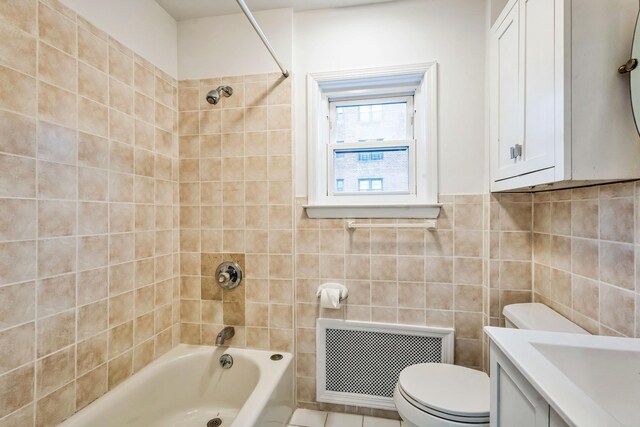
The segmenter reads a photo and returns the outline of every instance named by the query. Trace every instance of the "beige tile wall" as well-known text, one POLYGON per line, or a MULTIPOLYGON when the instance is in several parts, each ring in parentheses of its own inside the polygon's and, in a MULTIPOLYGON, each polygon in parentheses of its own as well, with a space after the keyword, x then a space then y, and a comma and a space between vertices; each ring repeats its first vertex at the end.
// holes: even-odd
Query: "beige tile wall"
POLYGON ((534 261, 535 299, 549 305, 593 334, 639 337, 640 303, 640 290, 637 286, 637 275, 640 270, 637 266, 640 237, 637 224, 639 216, 638 199, 640 183, 625 183, 590 187, 579 189, 539 193, 534 197, 534 261))
MULTIPOLYGON (((315 402, 315 325, 317 317, 322 317, 418 325, 452 327, 456 330, 455 363, 479 369, 483 367, 482 334, 485 287, 483 259, 486 209, 483 195, 440 196, 443 207, 436 231, 394 228, 345 230, 345 220, 312 220, 307 217, 302 206, 306 201, 300 197, 297 201, 296 220, 296 325, 297 397, 300 406, 377 415, 393 416, 393 414, 341 405, 319 404, 315 402), (320 310, 316 293, 317 285, 327 281, 337 281, 345 284, 351 291, 347 302, 340 310, 320 310)), ((370 220, 387 224, 390 220, 370 220)), ((407 222, 407 220, 391 220, 393 222, 407 222)))
POLYGON ((294 334, 293 319, 293 227, 291 79, 283 79, 280 74, 264 74, 180 82, 180 193, 181 215, 181 276, 182 338, 184 342, 212 344, 223 325, 234 325, 237 334, 228 344, 236 346, 287 351, 293 351, 294 334), (221 292, 213 278, 216 266, 222 259, 235 259, 244 263, 245 280, 235 290, 221 292), (206 102, 206 93, 221 84, 230 85, 235 92, 215 106, 206 102))
POLYGON ((504 318, 502 311, 505 305, 523 302, 532 302, 532 259, 533 194, 493 194, 489 196, 489 243, 488 272, 489 298, 487 308, 488 324, 496 326, 504 326, 504 318))
MULTIPOLYGON (((499 326, 504 326, 504 318, 502 311, 505 305, 532 301, 532 260, 533 194, 489 194, 485 196, 487 213, 485 227, 485 286, 484 325, 499 326)), ((483 333, 483 368, 487 373, 489 369, 489 344, 488 337, 483 333)))
POLYGON ((177 323, 178 260, 177 215, 173 202, 177 192, 177 146, 176 127, 177 82, 56 1, 8 0, 0 2, 0 216, 0 426, 53 426, 94 400, 179 342, 177 323))

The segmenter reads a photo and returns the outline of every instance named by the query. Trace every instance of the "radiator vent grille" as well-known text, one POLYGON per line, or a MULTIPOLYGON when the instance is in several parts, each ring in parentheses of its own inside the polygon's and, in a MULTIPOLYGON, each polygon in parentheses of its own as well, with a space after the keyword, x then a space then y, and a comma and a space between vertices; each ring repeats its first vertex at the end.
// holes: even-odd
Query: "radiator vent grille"
POLYGON ((448 329, 424 328, 361 322, 350 322, 320 319, 318 323, 318 401, 387 409, 393 409, 393 393, 399 374, 405 367, 419 363, 450 363, 453 333, 448 329))
POLYGON ((394 388, 400 373, 405 367, 418 363, 437 363, 442 361, 442 339, 433 337, 421 337, 386 333, 327 329, 326 334, 327 349, 326 368, 327 373, 326 382, 326 390, 331 391, 363 394, 379 396, 392 397, 394 388))

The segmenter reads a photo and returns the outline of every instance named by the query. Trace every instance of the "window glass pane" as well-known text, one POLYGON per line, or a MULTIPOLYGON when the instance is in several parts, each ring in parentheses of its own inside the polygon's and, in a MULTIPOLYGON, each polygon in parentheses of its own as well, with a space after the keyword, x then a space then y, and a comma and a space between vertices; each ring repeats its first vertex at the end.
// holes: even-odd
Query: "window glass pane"
POLYGON ((380 122, 381 121, 383 116, 382 113, 382 105, 378 104, 379 105, 372 105, 372 121, 380 122))
MULTIPOLYGON (((371 117, 371 106, 369 105, 361 105, 363 106, 359 106, 359 110, 360 116, 359 118, 360 122, 369 122, 371 117)), ((341 116, 344 117, 344 116, 345 115, 341 116)))
POLYGON ((368 149, 337 149, 333 151, 334 175, 336 182, 335 193, 379 192, 388 193, 405 193, 409 191, 409 146, 368 149))
POLYGON ((352 105, 345 105, 336 107, 336 129, 335 140, 348 143, 370 141, 382 141, 403 140, 407 139, 407 101, 401 102, 381 102, 376 104, 356 102, 352 105))

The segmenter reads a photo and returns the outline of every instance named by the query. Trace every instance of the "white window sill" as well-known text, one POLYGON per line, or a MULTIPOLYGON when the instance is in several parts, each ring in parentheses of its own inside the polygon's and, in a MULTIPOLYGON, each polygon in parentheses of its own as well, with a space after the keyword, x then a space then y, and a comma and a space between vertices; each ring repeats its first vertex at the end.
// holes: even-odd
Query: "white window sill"
POLYGON ((308 217, 313 219, 324 218, 348 218, 352 219, 363 218, 403 218, 426 219, 437 219, 440 212, 441 204, 422 204, 418 205, 308 205, 304 206, 308 217))

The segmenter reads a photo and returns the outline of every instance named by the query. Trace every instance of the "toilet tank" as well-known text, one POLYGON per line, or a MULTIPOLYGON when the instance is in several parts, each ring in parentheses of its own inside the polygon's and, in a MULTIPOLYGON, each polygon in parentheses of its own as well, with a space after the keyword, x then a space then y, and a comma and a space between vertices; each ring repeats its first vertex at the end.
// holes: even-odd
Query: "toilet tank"
POLYGON ((549 307, 540 303, 522 303, 508 305, 504 307, 503 311, 506 327, 511 328, 528 329, 555 332, 563 332, 579 334, 590 334, 588 332, 549 307))

